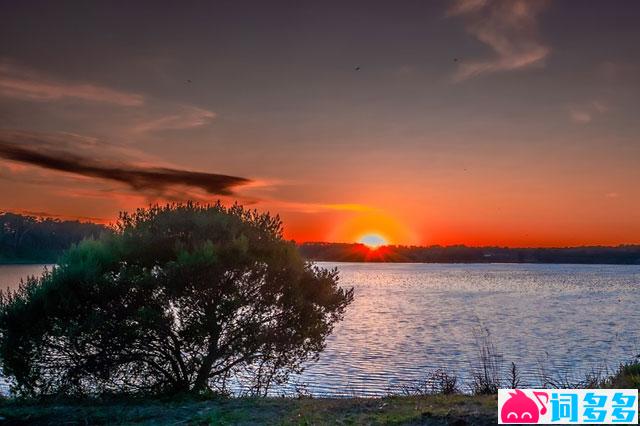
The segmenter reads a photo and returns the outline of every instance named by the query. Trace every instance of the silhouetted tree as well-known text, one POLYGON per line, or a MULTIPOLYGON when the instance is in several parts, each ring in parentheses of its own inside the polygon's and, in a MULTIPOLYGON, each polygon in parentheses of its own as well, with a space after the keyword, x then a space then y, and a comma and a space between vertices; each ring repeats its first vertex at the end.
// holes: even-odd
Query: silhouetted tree
POLYGON ((0 356, 4 374, 12 379, 14 392, 26 395, 108 393, 159 393, 219 391, 234 383, 255 394, 265 394, 272 383, 285 381, 291 372, 300 371, 305 361, 316 358, 323 348, 326 339, 352 299, 353 291, 339 288, 337 272, 315 267, 301 259, 294 244, 283 239, 281 221, 277 217, 246 210, 237 205, 227 209, 220 204, 204 206, 190 203, 137 210, 134 214, 122 214, 115 233, 83 242, 66 253, 56 268, 37 279, 30 279, 16 292, 2 297, 0 308, 0 356))

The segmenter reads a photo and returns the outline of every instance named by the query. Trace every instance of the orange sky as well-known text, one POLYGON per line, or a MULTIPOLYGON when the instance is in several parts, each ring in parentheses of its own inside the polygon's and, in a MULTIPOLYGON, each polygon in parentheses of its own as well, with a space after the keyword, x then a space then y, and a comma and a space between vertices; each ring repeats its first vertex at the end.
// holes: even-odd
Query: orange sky
POLYGON ((640 7, 634 1, 592 2, 580 4, 517 0, 501 2, 461 0, 408 3, 368 2, 367 7, 300 2, 295 5, 202 5, 187 7, 133 4, 125 10, 105 3, 88 7, 7 2, 0 4, 0 92, 0 210, 109 222, 120 212, 156 202, 188 200, 237 202, 282 216, 287 237, 299 241, 355 242, 366 234, 377 233, 393 244, 439 245, 564 246, 640 243, 640 54, 638 50, 640 7))

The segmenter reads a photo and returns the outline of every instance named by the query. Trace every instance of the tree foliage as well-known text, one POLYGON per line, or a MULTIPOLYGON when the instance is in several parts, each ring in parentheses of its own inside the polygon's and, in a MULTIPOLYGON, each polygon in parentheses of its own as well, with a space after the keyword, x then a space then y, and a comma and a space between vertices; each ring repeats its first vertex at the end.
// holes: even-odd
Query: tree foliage
POLYGON ((0 262, 39 262, 46 263, 55 262, 62 253, 72 245, 88 238, 96 238, 102 233, 110 231, 107 227, 92 223, 83 223, 76 221, 64 221, 48 218, 40 218, 33 216, 28 216, 6 212, 0 212, 0 262))
POLYGON ((15 393, 26 395, 123 393, 155 393, 227 391, 230 386, 255 394, 265 394, 272 384, 286 380, 290 373, 300 371, 306 361, 316 359, 335 323, 341 319, 354 291, 339 288, 337 271, 315 267, 302 259, 293 243, 283 240, 280 218, 235 206, 226 208, 220 204, 206 206, 190 203, 185 205, 156 206, 121 215, 116 231, 97 240, 87 240, 65 253, 56 268, 23 284, 18 291, 3 296, 0 306, 0 359, 5 375, 11 378, 15 393))

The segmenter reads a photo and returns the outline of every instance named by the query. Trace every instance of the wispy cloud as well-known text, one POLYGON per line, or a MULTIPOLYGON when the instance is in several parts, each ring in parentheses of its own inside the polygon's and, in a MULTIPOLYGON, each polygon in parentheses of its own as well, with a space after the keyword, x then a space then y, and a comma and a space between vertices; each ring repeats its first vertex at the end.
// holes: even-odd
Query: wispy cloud
POLYGON ((581 124, 586 124, 591 122, 596 116, 604 113, 608 111, 608 106, 602 102, 598 101, 592 101, 582 105, 571 106, 568 110, 570 118, 575 122, 581 124))
POLYGON ((0 66, 0 96, 37 101, 54 101, 74 99, 89 102, 113 104, 123 106, 140 106, 144 104, 145 100, 143 96, 139 94, 125 92, 102 86, 89 83, 78 83, 59 81, 45 76, 7 61, 1 61, 0 66))
POLYGON ((35 134, 0 133, 0 158, 45 169, 69 173, 80 176, 125 184, 135 191, 152 191, 156 193, 170 193, 180 186, 200 189, 210 194, 223 195, 230 195, 234 187, 249 183, 250 179, 241 177, 164 167, 141 166, 125 162, 101 159, 61 149, 42 136, 35 134))
MULTIPOLYGON (((118 136, 127 136, 126 140, 134 140, 147 134, 164 131, 185 130, 206 126, 216 118, 217 114, 209 109, 174 101, 169 101, 135 93, 120 91, 99 84, 84 82, 60 81, 47 74, 19 64, 12 60, 0 58, 0 102, 9 102, 16 99, 37 104, 50 104, 49 114, 53 110, 58 117, 62 111, 58 102, 64 102, 65 118, 84 123, 90 121, 94 123, 94 128, 103 129, 103 134, 114 134, 118 136)), ((41 118, 43 113, 39 112, 41 118)))
POLYGON ((575 109, 571 109, 569 112, 572 120, 577 123, 585 124, 591 122, 592 118, 592 116, 590 112, 583 110, 575 109))
POLYGON ((214 112, 199 108, 190 106, 180 106, 175 112, 155 118, 146 119, 133 126, 133 132, 150 132, 166 130, 175 130, 195 128, 205 125, 212 121, 217 116, 214 112))
POLYGON ((462 60, 454 76, 454 81, 461 81, 488 73, 516 70, 543 64, 551 49, 543 44, 538 37, 538 16, 547 6, 548 2, 543 0, 511 0, 507 1, 483 0, 456 0, 448 10, 448 16, 458 16, 465 20, 466 30, 477 39, 491 48, 494 53, 494 57, 486 60, 462 60))

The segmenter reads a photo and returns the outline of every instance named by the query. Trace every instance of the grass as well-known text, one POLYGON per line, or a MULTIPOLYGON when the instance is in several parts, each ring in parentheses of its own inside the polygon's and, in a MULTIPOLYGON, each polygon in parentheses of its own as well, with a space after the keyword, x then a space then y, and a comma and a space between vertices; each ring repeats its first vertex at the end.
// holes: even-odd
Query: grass
POLYGON ((4 418, 3 425, 35 424, 40 425, 64 424, 68 425, 107 424, 165 425, 182 424, 205 425, 248 425, 257 424, 280 425, 374 425, 378 424, 403 425, 427 424, 432 425, 492 425, 497 423, 497 396, 441 395, 423 396, 398 396, 383 398, 345 398, 339 399, 321 398, 317 399, 269 398, 234 398, 199 401, 186 399, 171 401, 154 400, 102 403, 98 402, 33 404, 28 402, 6 401, 0 405, 0 416, 4 418))
MULTIPOLYGON (((444 374, 448 387, 427 388, 422 394, 419 387, 415 392, 381 398, 230 398, 197 399, 181 397, 166 399, 113 400, 109 401, 89 400, 74 402, 68 400, 41 402, 14 400, 0 400, 0 424, 5 425, 33 424, 38 425, 174 425, 178 424, 199 425, 414 425, 422 424, 435 425, 492 425, 497 423, 497 395, 480 395, 447 394, 446 389, 456 390, 455 376, 444 374)), ((636 388, 640 387, 640 363, 633 362, 621 365, 614 375, 598 381, 595 387, 636 388)), ((513 377, 518 377, 515 365, 511 365, 513 377)))
MULTIPOLYGON (((95 400, 73 401, 65 400, 41 402, 11 399, 0 400, 0 425, 59 425, 174 425, 178 424, 199 425, 414 425, 422 424, 435 425, 492 425, 497 423, 497 395, 479 395, 449 394, 448 390, 457 392, 455 376, 436 371, 433 377, 440 378, 447 386, 419 388, 412 392, 383 398, 224 398, 200 399, 181 397, 170 399, 116 399, 107 401, 95 400)), ((595 387, 636 388, 640 387, 640 363, 633 362, 621 365, 614 375, 600 380, 595 387)), ((512 364, 513 376, 518 377, 516 367, 512 364)))

